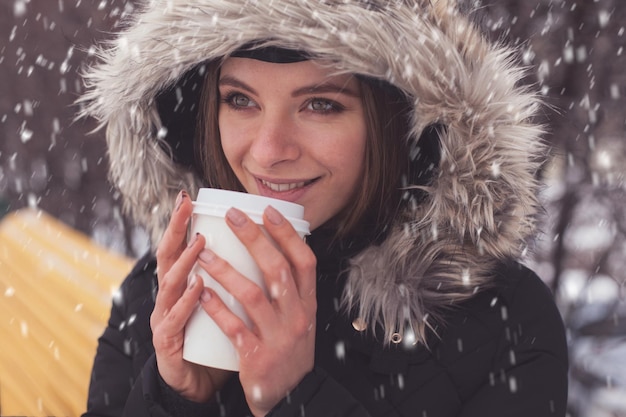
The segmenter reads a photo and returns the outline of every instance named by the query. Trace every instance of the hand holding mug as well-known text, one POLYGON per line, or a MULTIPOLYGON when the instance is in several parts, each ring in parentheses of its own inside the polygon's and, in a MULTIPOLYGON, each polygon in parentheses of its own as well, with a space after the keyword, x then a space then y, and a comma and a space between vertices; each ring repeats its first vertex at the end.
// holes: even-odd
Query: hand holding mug
POLYGON ((194 235, 187 244, 187 227, 193 207, 189 197, 183 190, 179 195, 171 219, 157 250, 157 272, 159 288, 150 322, 153 334, 153 340, 159 372, 164 381, 173 389, 185 398, 199 402, 207 401, 226 381, 232 373, 224 370, 205 367, 183 360, 184 327, 195 308, 204 288, 201 278, 196 277, 188 282, 188 276, 200 253, 204 248, 206 239, 201 235, 194 235))

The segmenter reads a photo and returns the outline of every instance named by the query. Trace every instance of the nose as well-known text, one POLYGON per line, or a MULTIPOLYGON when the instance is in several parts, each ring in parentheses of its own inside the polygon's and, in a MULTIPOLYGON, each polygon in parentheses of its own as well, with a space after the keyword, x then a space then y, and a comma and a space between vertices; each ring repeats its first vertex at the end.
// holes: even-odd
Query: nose
POLYGON ((287 114, 275 111, 266 111, 259 120, 256 131, 249 151, 251 156, 260 167, 265 168, 272 168, 278 164, 297 160, 300 155, 300 148, 297 142, 297 129, 295 121, 287 114))

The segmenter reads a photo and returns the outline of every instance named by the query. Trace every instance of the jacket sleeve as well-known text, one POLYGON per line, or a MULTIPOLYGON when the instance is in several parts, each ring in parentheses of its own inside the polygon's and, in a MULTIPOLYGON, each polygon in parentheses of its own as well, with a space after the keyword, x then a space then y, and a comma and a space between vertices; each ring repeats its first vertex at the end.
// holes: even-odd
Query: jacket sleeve
POLYGON ((121 329, 126 315, 120 305, 113 303, 107 327, 99 340, 92 370, 87 402, 87 411, 81 416, 85 417, 106 416, 120 416, 131 388, 134 375, 133 374, 132 358, 125 344, 126 339, 121 329))
POLYGON ((174 417, 178 416, 193 417, 217 417, 222 415, 220 405, 215 399, 206 403, 198 403, 186 400, 173 391, 161 378, 158 371, 156 361, 154 354, 146 363, 137 381, 134 385, 129 395, 122 415, 130 417, 174 417))
POLYGON ((568 376, 567 346, 563 322, 549 290, 541 280, 529 270, 516 289, 511 301, 503 312, 503 318, 508 324, 504 329, 492 371, 483 385, 464 405, 461 417, 518 416, 553 417, 566 415, 568 376))
POLYGON ((149 326, 149 319, 153 306, 152 289, 153 291, 155 262, 152 256, 148 254, 139 260, 121 285, 113 301, 107 326, 99 339, 92 370, 87 402, 87 410, 82 417, 92 417, 99 416, 116 417, 121 416, 130 391, 144 364, 152 352, 151 333, 149 326))
POLYGON ((345 417, 369 417, 368 411, 343 387, 333 379, 321 368, 316 367, 313 371, 307 374, 294 391, 285 397, 266 417, 291 417, 312 416, 345 417))
MULTIPOLYGON (((246 416, 250 414, 237 378, 233 377, 227 384, 222 393, 206 403, 197 403, 186 400, 174 392, 163 382, 158 373, 155 357, 153 355, 146 364, 140 377, 131 390, 123 415, 130 417, 175 417, 180 416, 191 417, 246 416)), ((337 417, 370 417, 364 408, 342 387, 320 369, 315 369, 306 376, 292 393, 281 401, 266 417, 299 417, 303 415, 337 417)))

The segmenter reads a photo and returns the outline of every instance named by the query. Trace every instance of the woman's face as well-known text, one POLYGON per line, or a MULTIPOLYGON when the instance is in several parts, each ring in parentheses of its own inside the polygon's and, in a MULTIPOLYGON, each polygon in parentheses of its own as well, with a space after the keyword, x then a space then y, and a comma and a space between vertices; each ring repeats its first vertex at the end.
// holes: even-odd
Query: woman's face
POLYGON ((366 125, 358 80, 349 75, 331 76, 330 71, 311 61, 283 64, 270 63, 248 58, 228 58, 222 66, 218 86, 220 95, 219 114, 219 126, 222 146, 228 163, 247 192, 297 203, 305 206, 304 216, 313 230, 338 214, 352 199, 362 178, 366 139, 366 125))

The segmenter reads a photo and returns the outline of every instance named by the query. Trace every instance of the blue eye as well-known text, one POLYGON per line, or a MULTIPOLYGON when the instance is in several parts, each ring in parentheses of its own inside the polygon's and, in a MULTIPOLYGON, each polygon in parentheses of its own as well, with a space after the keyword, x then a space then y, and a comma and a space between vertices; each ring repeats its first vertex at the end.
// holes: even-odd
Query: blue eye
POLYGON ((237 109, 241 109, 255 106, 256 104, 255 102, 245 95, 240 93, 232 93, 227 95, 222 101, 231 107, 237 109))
POLYGON ((309 110, 320 113, 329 113, 340 112, 344 107, 335 101, 322 98, 313 98, 308 101, 307 107, 309 110))
POLYGON ((329 111, 333 109, 333 104, 326 100, 318 99, 312 99, 310 103, 310 107, 312 110, 319 111, 329 111))
POLYGON ((235 95, 237 96, 233 97, 232 102, 234 104, 237 106, 239 106, 243 107, 248 106, 250 101, 248 97, 240 95, 235 95))

